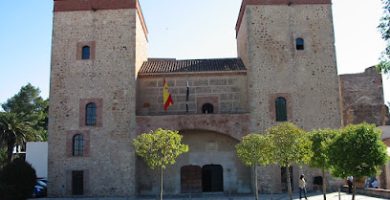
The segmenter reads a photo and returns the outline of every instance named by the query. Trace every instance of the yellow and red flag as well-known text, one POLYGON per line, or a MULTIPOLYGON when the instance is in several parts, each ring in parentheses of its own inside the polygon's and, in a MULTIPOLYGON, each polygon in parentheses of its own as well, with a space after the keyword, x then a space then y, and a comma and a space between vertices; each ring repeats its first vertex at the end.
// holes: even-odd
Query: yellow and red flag
POLYGON ((164 110, 167 111, 168 107, 174 104, 173 103, 172 97, 169 91, 169 88, 168 84, 164 78, 163 87, 163 100, 164 110))

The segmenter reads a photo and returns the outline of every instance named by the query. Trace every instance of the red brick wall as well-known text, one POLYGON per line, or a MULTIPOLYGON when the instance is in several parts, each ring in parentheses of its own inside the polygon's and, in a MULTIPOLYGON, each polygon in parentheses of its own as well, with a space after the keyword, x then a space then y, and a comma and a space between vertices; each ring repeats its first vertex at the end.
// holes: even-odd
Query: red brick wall
POLYGON ((54 12, 63 11, 72 11, 89 10, 93 10, 112 9, 117 9, 136 8, 139 1, 135 0, 54 0, 54 12))

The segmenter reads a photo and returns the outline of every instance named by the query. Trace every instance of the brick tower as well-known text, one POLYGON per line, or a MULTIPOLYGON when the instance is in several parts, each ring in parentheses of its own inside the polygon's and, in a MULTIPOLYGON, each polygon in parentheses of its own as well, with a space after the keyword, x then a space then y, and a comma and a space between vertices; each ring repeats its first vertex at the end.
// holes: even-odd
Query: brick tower
MULTIPOLYGON (((243 61, 248 71, 248 101, 251 118, 250 131, 262 131, 280 122, 290 121, 307 130, 319 128, 340 128, 341 122, 339 92, 339 82, 337 72, 331 0, 243 0, 236 28, 237 36, 238 55, 243 61)), ((269 174, 276 174, 271 180, 274 188, 284 189, 282 174, 280 168, 270 169, 269 174)), ((294 182, 297 178, 298 170, 294 167, 294 182)), ((266 176, 261 180, 267 180, 266 176)))
POLYGON ((52 49, 49 124, 49 196, 68 196, 73 195, 96 196, 130 196, 135 194, 135 155, 130 141, 135 135, 135 107, 136 75, 143 61, 147 60, 147 31, 138 0, 54 0, 54 12, 52 49))

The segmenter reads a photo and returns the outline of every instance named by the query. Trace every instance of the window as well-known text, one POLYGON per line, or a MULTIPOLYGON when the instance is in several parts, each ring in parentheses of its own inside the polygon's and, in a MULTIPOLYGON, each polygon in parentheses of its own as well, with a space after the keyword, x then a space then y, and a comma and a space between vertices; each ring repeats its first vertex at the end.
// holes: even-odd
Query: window
POLYGON ((81 134, 77 134, 73 136, 72 141, 72 155, 75 156, 83 156, 84 150, 84 139, 82 135, 81 134))
POLYGON ((85 124, 88 126, 95 126, 96 124, 96 112, 97 108, 95 103, 88 103, 86 106, 86 110, 85 115, 86 113, 85 117, 86 115, 85 121, 86 119, 85 124))
POLYGON ((277 97, 275 101, 275 107, 276 121, 287 121, 287 102, 285 98, 283 97, 277 97))
POLYGON ((83 195, 84 193, 84 175, 83 171, 72 171, 72 195, 83 195))
POLYGON ((203 105, 202 108, 202 113, 205 114, 209 114, 214 112, 214 106, 212 104, 208 103, 207 103, 203 105))
POLYGON ((86 60, 90 59, 90 46, 83 46, 82 49, 82 57, 81 55, 82 60, 86 60))
POLYGON ((296 50, 304 50, 304 39, 300 38, 297 38, 296 41, 296 50))

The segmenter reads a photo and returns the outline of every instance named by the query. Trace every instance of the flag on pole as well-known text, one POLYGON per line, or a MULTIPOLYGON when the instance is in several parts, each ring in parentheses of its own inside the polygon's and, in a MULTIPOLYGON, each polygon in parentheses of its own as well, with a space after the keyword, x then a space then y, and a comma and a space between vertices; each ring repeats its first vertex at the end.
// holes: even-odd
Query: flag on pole
POLYGON ((187 81, 186 96, 186 111, 188 114, 189 110, 188 102, 189 100, 189 82, 187 81))
POLYGON ((169 87, 168 84, 164 78, 163 85, 163 100, 164 110, 167 111, 168 107, 174 104, 173 103, 172 97, 169 91, 169 87))

